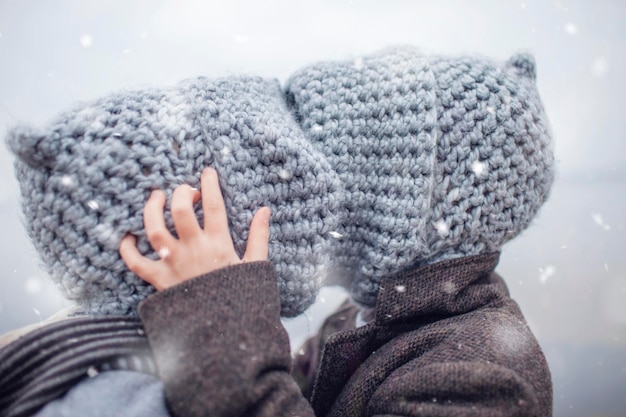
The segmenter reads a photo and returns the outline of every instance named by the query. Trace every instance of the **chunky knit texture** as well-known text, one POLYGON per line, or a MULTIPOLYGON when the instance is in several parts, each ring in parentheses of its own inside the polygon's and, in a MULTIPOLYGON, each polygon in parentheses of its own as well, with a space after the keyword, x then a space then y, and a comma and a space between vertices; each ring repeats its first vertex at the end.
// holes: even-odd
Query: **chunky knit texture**
POLYGON ((350 62, 327 62, 306 67, 291 78, 286 89, 288 101, 307 137, 326 157, 341 179, 346 195, 335 251, 337 262, 330 270, 338 281, 350 289, 356 301, 369 306, 374 306, 381 278, 399 270, 447 259, 498 251, 502 245, 525 229, 547 197, 554 177, 554 158, 548 124, 535 84, 536 71, 533 57, 520 53, 501 65, 482 58, 426 56, 409 47, 392 49, 350 62))
MULTIPOLYGON (((371 307, 375 304, 381 278, 400 270, 448 259, 499 251, 502 245, 526 228, 548 195, 554 176, 554 158, 548 124, 535 84, 536 67, 531 56, 519 53, 502 65, 477 57, 422 56, 416 49, 396 48, 351 62, 327 62, 306 67, 291 78, 284 94, 277 83, 249 77, 216 80, 194 79, 169 89, 119 93, 62 115, 45 130, 18 128, 9 133, 8 144, 17 156, 16 173, 21 186, 27 230, 50 273, 68 297, 81 303, 88 312, 134 314, 138 303, 154 290, 126 269, 117 252, 121 238, 128 232, 138 235, 140 252, 156 258, 145 238, 141 214, 150 190, 161 188, 170 193, 180 183, 197 185, 202 168, 213 165, 219 172, 236 249, 243 254, 248 226, 254 212, 263 204, 272 207, 270 258, 278 267, 283 316, 293 316, 303 311, 314 299, 323 276, 348 288, 357 302, 371 307)), ((171 219, 166 211, 167 224, 173 232, 171 219)))
MULTIPOLYGON (((315 300, 332 237, 328 232, 336 227, 340 199, 338 178, 322 154, 311 146, 287 109, 278 82, 249 77, 212 80, 201 78, 186 81, 173 88, 118 93, 62 114, 42 131, 20 126, 9 133, 7 143, 16 156, 16 175, 20 184, 26 228, 49 273, 68 298, 79 303, 89 314, 135 314, 138 303, 155 290, 128 270, 118 254, 118 246, 127 232, 137 235, 139 252, 157 258, 146 239, 141 213, 151 190, 163 188, 169 196, 176 186, 185 183, 198 187, 202 169, 211 165, 219 172, 235 247, 243 255, 250 221, 255 211, 265 204, 272 209, 270 256, 278 271, 283 316, 293 316, 303 311, 315 300)), ((167 208, 166 221, 170 230, 175 231, 167 208)), ((202 219, 201 205, 196 205, 197 216, 202 219)))

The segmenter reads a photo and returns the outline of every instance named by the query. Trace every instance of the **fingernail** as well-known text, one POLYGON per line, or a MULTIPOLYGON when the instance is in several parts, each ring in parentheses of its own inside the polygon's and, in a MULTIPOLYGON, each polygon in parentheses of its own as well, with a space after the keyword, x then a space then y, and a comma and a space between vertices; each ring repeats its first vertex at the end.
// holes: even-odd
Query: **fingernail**
POLYGON ((269 224, 271 215, 271 211, 269 207, 264 207, 263 220, 268 226, 269 224))
POLYGON ((193 199, 194 203, 196 203, 200 201, 201 197, 201 193, 199 189, 195 188, 192 187, 191 189, 193 193, 193 199))

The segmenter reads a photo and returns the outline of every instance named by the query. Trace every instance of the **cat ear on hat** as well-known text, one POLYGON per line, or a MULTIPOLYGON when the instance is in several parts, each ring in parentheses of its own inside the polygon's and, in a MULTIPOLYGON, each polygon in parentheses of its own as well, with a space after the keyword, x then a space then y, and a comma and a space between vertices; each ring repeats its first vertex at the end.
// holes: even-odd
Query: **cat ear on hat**
POLYGON ((507 62, 507 66, 513 68, 518 75, 522 77, 528 78, 532 80, 536 80, 536 65, 534 57, 528 53, 521 52, 513 55, 507 62))
POLYGON ((6 143, 10 151, 16 155, 19 160, 34 168, 43 167, 51 167, 60 149, 58 141, 54 141, 49 135, 37 129, 26 126, 18 126, 9 131, 6 139, 6 143))

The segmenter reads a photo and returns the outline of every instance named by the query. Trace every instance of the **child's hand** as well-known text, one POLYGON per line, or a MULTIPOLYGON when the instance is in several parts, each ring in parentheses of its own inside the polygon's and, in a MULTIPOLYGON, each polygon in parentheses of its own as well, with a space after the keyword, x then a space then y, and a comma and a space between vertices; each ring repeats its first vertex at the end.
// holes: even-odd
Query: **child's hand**
POLYGON ((192 206, 200 199, 200 193, 188 185, 177 186, 173 194, 171 208, 172 217, 179 239, 171 235, 166 227, 163 214, 166 199, 163 191, 154 191, 146 203, 143 214, 145 227, 148 240, 161 259, 157 261, 142 256, 135 246, 136 240, 134 236, 128 235, 122 240, 119 251, 122 258, 130 270, 160 291, 190 279, 230 265, 246 262, 267 260, 268 252, 270 211, 268 207, 263 207, 257 211, 252 220, 245 254, 241 260, 234 249, 228 227, 227 216, 217 177, 217 172, 210 167, 203 171, 201 178, 201 192, 204 217, 204 228, 200 228, 192 206))

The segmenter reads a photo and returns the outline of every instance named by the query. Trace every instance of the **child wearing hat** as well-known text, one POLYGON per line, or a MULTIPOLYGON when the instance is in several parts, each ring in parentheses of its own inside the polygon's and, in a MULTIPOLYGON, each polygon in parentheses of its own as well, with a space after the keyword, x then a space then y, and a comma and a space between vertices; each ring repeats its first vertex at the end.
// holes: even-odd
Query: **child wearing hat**
MULTIPOLYGON (((53 323, 24 334, 18 331, 5 336, 0 356, 0 415, 31 415, 38 410, 45 415, 80 415, 86 406, 92 416, 100 403, 107 415, 122 413, 127 404, 145 403, 147 415, 159 415, 155 407, 165 412, 162 379, 156 372, 164 367, 154 362, 155 350, 136 311, 139 304, 157 291, 127 268, 119 253, 120 242, 128 233, 136 237, 139 252, 154 259, 167 258, 170 247, 152 249, 144 225, 142 210, 152 191, 161 190, 167 197, 166 227, 176 232, 171 209, 173 191, 183 184, 198 188, 204 167, 212 167, 219 172, 235 251, 243 257, 253 215, 260 207, 269 207, 274 214, 269 248, 276 273, 274 284, 281 297, 280 312, 285 317, 301 313, 314 301, 329 254, 330 232, 336 226, 340 201, 338 178, 320 152, 315 150, 293 118, 278 81, 244 76, 213 80, 198 77, 169 88, 116 93, 89 103, 83 103, 60 115, 43 129, 19 126, 10 131, 6 142, 15 156, 15 171, 20 187, 25 228, 51 278, 76 306, 53 323), (93 386, 93 395, 81 391, 93 386)), ((203 219, 203 206, 195 205, 195 217, 203 219)))
POLYGON ((535 64, 529 55, 517 55, 502 65, 483 58, 424 56, 413 48, 397 48, 355 61, 314 64, 293 75, 283 92, 276 83, 253 78, 189 81, 173 89, 119 94, 63 115, 47 130, 14 129, 9 138, 22 191, 27 229, 51 275, 79 306, 74 317, 37 329, 0 350, 1 415, 79 414, 82 406, 130 409, 138 415, 389 415, 551 415, 551 381, 543 353, 501 278, 494 272, 502 246, 528 226, 547 197, 554 177, 554 158, 547 120, 535 85, 535 64), (353 301, 331 317, 292 364, 289 342, 279 317, 300 314, 312 301, 322 281, 346 287, 353 301), (30 347, 35 362, 18 353, 30 347))

